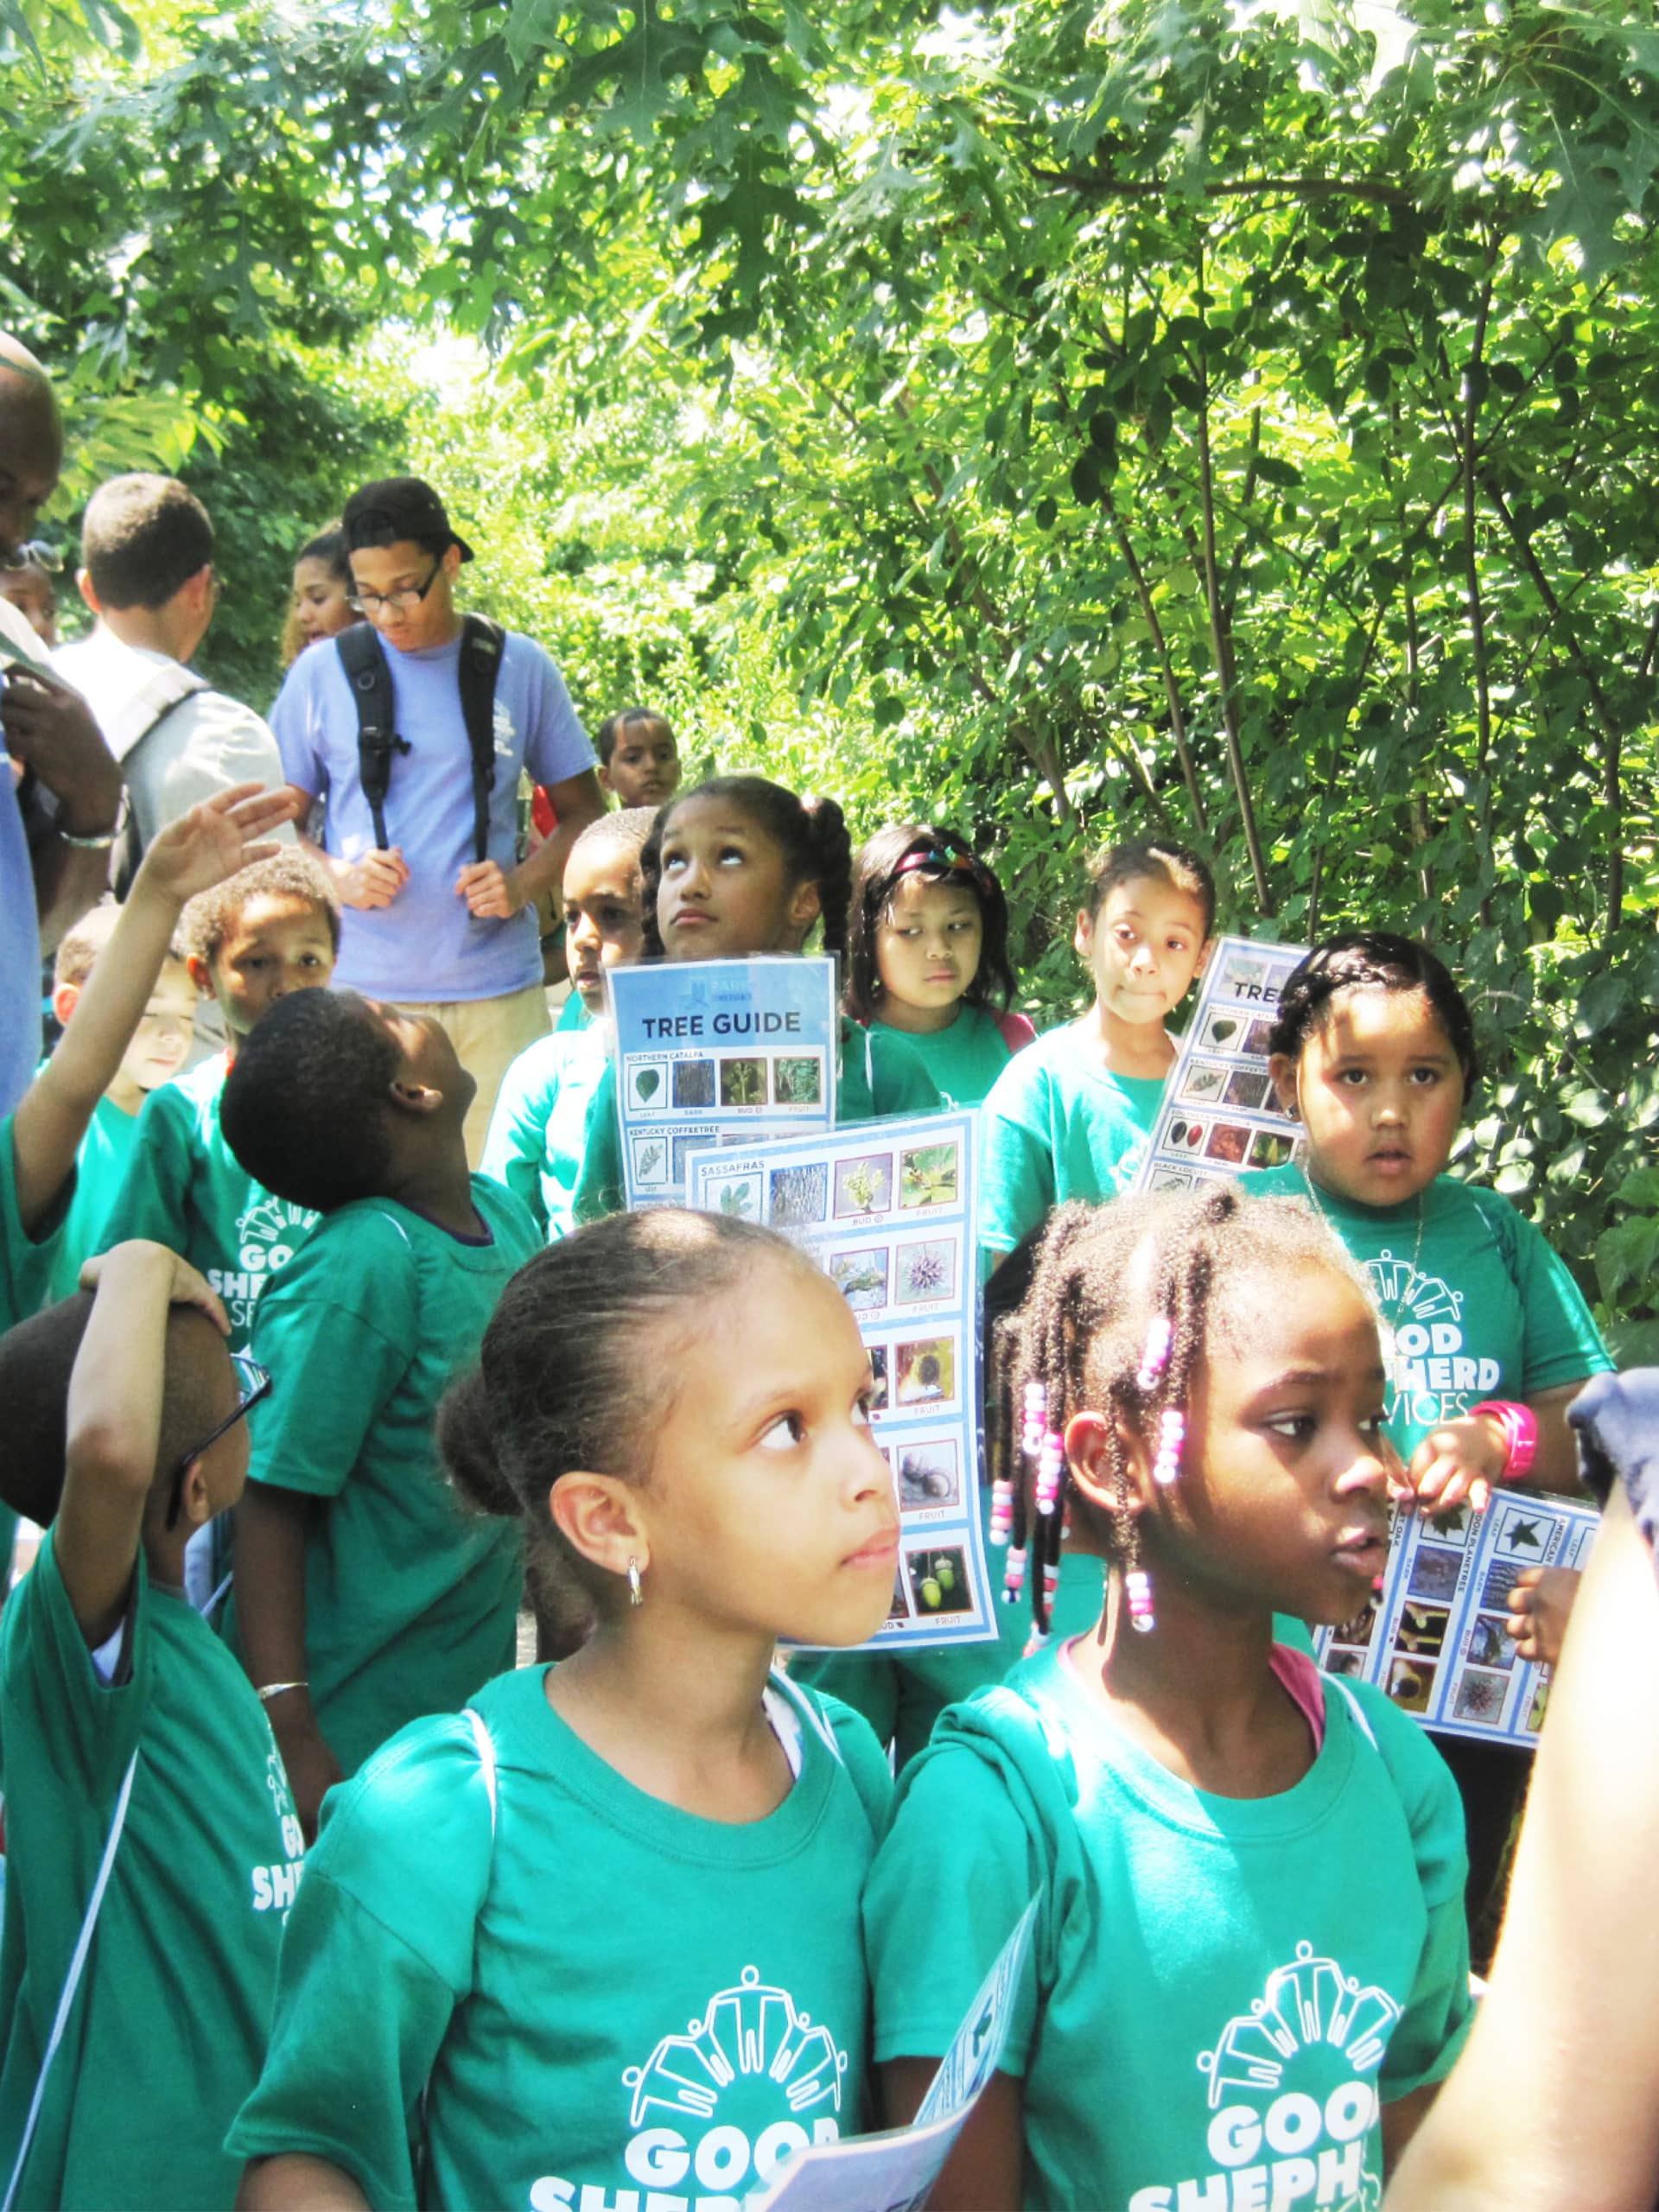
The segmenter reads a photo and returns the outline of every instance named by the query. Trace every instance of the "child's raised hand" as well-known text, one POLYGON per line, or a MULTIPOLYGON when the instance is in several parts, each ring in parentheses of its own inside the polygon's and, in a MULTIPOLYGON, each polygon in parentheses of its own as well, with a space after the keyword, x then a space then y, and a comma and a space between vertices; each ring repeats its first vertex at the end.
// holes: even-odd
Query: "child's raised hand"
POLYGON ((169 1269, 167 1304, 191 1306, 202 1313, 225 1337, 232 1333, 228 1316, 220 1300, 199 1271, 175 1252, 159 1243, 134 1239, 86 1260, 78 1278, 78 1287, 96 1292, 105 1270, 113 1262, 118 1268, 154 1261, 157 1267, 166 1263, 169 1269))
POLYGON ((1534 1567, 1522 1569, 1510 1590, 1506 1629, 1522 1659, 1554 1665, 1560 1657, 1565 1632, 1581 1579, 1580 1571, 1567 1568, 1534 1567))
POLYGON ((287 787, 270 791, 252 782, 238 785, 194 806, 159 832, 149 846, 133 882, 133 896, 146 890, 180 906, 251 863, 273 856, 278 849, 269 833, 294 817, 298 803, 287 787))

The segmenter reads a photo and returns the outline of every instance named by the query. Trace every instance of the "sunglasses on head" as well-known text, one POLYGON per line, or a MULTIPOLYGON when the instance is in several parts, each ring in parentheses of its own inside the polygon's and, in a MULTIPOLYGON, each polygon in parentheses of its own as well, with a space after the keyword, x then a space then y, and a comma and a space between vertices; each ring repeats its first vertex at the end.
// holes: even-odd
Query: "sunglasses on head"
POLYGON ((977 886, 984 886, 991 880, 989 871, 975 855, 961 848, 949 844, 927 844, 912 848, 900 857, 893 870, 895 878, 920 871, 942 879, 954 874, 966 874, 977 886))
POLYGON ((183 1483, 189 1468, 238 1422, 246 1418, 253 1406, 269 1395, 274 1385, 271 1373, 245 1352, 230 1355, 238 1389, 238 1400, 235 1408, 203 1439, 180 1455, 170 1472, 168 1503, 164 1526, 169 1532, 176 1525, 181 1511, 183 1483))

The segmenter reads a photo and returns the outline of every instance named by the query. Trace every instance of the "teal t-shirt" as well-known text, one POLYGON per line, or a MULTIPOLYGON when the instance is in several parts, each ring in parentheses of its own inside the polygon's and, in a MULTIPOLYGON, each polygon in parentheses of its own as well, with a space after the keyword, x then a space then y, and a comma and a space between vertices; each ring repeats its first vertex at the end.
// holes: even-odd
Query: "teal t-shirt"
MULTIPOLYGON (((840 1028, 836 1122, 839 1126, 938 1111, 942 1102, 931 1077, 910 1046, 912 1040, 893 1031, 865 1029, 842 1017, 840 1028)), ((588 1102, 584 1151, 575 1192, 575 1220, 583 1223, 623 1209, 625 1187, 615 1096, 614 1063, 608 1060, 588 1102)))
POLYGON ((269 1192, 242 1168, 222 1135, 219 1113, 230 1058, 219 1053, 151 1092, 138 1115, 126 1175, 105 1224, 99 1249, 134 1237, 153 1239, 178 1252, 200 1270, 222 1299, 232 1325, 231 1351, 245 1350, 249 1344, 256 1301, 270 1277, 288 1263, 318 1217, 269 1192))
POLYGON ((585 1143, 588 1104, 607 1065, 606 1027, 593 1024, 559 1031, 534 1043, 515 1059, 504 1079, 491 1118, 480 1171, 515 1193, 525 1205, 547 1242, 565 1235, 575 1226, 575 1193, 585 1143))
POLYGON ((780 1688, 773 1693, 774 1726, 798 1732, 798 1778, 766 1819, 728 1825, 690 1815, 637 1789, 590 1750, 550 1708, 539 1666, 493 1681, 474 1700, 494 1751, 497 1800, 493 1819, 478 1743, 464 1716, 417 1723, 329 1798, 287 1946, 267 2068, 229 2137, 238 2156, 308 2152, 351 2172, 380 2212, 416 2204, 410 2139, 423 2116, 426 2175, 417 2199, 424 2207, 740 2206, 797 2147, 858 2132, 863 2113, 868 1993, 859 1926, 859 1896, 887 1807, 886 1765, 863 1724, 845 1714, 833 1731, 817 1701, 780 1688))
MULTIPOLYGON (((473 1198, 488 1236, 466 1242, 390 1198, 358 1199, 325 1216, 259 1306, 254 1351, 275 1378, 272 1394, 251 1415, 251 1480, 318 1499, 306 1560, 306 1653, 312 1699, 321 1732, 348 1774, 396 1731, 420 1714, 452 1711, 512 1659, 524 1560, 518 1527, 463 1511, 440 1467, 433 1431, 437 1405, 452 1376, 474 1360, 486 1326, 508 1278, 542 1247, 520 1202, 481 1175, 472 1178, 473 1198)), ((225 1633, 237 1643, 234 1589, 225 1633)))
POLYGON ((0 1938, 0 2014, 9 2024, 0 2080, 0 2171, 10 2176, 40 2067, 130 1760, 138 1753, 129 1807, 93 1938, 16 2200, 19 2208, 125 2212, 227 2211, 238 2190, 238 2165, 220 2149, 225 2131, 259 2074, 270 2023, 282 1929, 302 1871, 302 1844, 280 1758, 262 1707, 236 1662, 180 1594, 150 1585, 142 1556, 137 1565, 124 1658, 105 1686, 74 1618, 48 1534, 34 1567, 9 1599, 0 1631, 0 1739, 3 1739, 7 1835, 3 1936, 0 1938))
POLYGON ((1376 2205, 1383 2181, 1378 2106, 1445 2075, 1470 2018, 1461 1808, 1450 1775, 1423 1732, 1364 1686, 1327 1686, 1324 1745, 1300 1783, 1266 1799, 1223 1799, 1180 1782, 1116 1728, 1054 1646, 995 1688, 951 1711, 899 1783, 895 1815, 865 1891, 877 2060, 939 2055, 1029 1898, 1041 1896, 1032 1956, 1016 1999, 1001 2070, 1023 2080, 1026 2207, 1149 2207, 1217 2203, 1376 2205))
POLYGON ((588 1026, 592 1019, 580 992, 573 988, 563 1003, 555 1029, 556 1033, 581 1030, 588 1026))
POLYGON ((1009 1062, 1010 1052, 994 1014, 982 1007, 962 1002, 955 1020, 946 1028, 929 1033, 902 1030, 877 1020, 869 1024, 872 1033, 899 1037, 925 1069, 946 1108, 970 1106, 981 1103, 1009 1062))
POLYGON ((1058 1205, 1072 1198, 1100 1203, 1123 1193, 1140 1167, 1163 1100, 1163 1080, 1122 1077, 1104 1071, 1088 1053, 1073 1024, 1047 1032, 1010 1060, 982 1105, 980 1243, 993 1253, 1008 1253, 1058 1205))
POLYGON ((139 1117, 126 1113, 106 1096, 99 1101, 77 1154, 74 1192, 60 1236, 55 1241, 49 1274, 48 1303, 69 1296, 77 1287, 80 1268, 86 1258, 109 1248, 104 1232, 125 1181, 137 1137, 139 1117))
MULTIPOLYGON (((1442 1174, 1415 1199, 1389 1209, 1360 1205, 1316 1188, 1313 1201, 1366 1274, 1386 1327, 1384 1351, 1389 1374, 1387 1421, 1395 1447, 1406 1459, 1430 1429, 1463 1416, 1485 1398, 1518 1399, 1578 1382, 1614 1366, 1575 1282, 1540 1232, 1501 1194, 1442 1174)), ((1308 1185, 1298 1166, 1252 1173, 1239 1186, 1249 1194, 1308 1197, 1308 1185)))

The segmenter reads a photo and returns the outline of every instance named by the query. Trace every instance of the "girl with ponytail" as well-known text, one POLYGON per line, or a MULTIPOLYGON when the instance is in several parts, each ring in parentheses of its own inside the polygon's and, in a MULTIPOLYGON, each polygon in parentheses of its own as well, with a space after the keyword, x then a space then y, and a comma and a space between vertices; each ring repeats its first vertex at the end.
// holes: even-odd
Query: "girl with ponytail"
POLYGON ((865 2126, 868 1991, 857 1908, 891 1789, 885 1759, 864 1722, 774 1670, 776 1642, 859 1643, 887 1617, 899 1558, 893 1478, 869 1431, 872 1372, 854 1319, 836 1287, 784 1237, 728 1217, 666 1209, 613 1217, 556 1243, 511 1279, 482 1339, 478 1372, 450 1387, 438 1420, 439 1448, 462 1500, 522 1529, 534 1574, 554 1610, 592 1623, 574 1656, 497 1676, 464 1709, 413 1722, 332 1795, 286 1929, 267 2063, 229 2144, 250 2164, 239 2202, 247 2212, 367 2207, 734 2206, 759 2200, 794 2152, 865 2126), (709 1341, 743 1345, 741 1362, 709 1357, 709 1341))
MULTIPOLYGON (((677 962, 801 953, 818 925, 824 952, 844 957, 852 872, 851 845, 842 809, 830 798, 803 798, 758 775, 714 778, 677 797, 662 809, 641 857, 645 913, 645 954, 677 962)), ((938 1090, 906 1041, 895 1032, 868 1030, 842 1020, 836 1116, 842 1124, 938 1109, 938 1090)), ((588 1146, 576 1194, 576 1219, 591 1220, 621 1205, 622 1177, 613 1066, 595 1092, 588 1119, 588 1146)))

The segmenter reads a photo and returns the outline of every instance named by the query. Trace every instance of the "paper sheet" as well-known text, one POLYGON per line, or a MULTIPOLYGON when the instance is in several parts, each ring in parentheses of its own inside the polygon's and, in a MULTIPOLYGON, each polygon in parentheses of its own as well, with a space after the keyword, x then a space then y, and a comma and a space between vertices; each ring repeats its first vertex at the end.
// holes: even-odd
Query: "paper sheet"
POLYGON ((766 1223, 805 1243, 848 1299, 869 1351, 879 1391, 872 1421, 876 1440, 893 1468, 902 1515, 901 1553, 891 1614, 871 1649, 984 1642, 997 1632, 979 1502, 981 1389, 978 1274, 976 1264, 976 1117, 959 1112, 866 1123, 821 1135, 702 1153, 691 1162, 690 1205, 766 1223))
POLYGON ((1034 1898, 1023 1914, 957 2031, 913 2123, 908 2127, 837 2141, 800 2152, 767 2196, 753 2202, 748 2212, 916 2212, 925 2203, 975 2102, 995 2069, 1005 2046, 1014 1996, 1030 1945, 1038 1904, 1034 1898))
POLYGON ((616 1038, 616 1090, 626 1205, 632 1209, 686 1203, 688 1163, 698 1150, 788 1131, 829 1130, 835 1118, 838 1033, 836 962, 831 958, 766 957, 748 959, 653 963, 608 969, 607 982, 616 1038))

